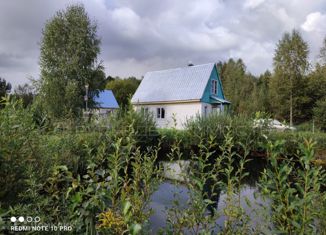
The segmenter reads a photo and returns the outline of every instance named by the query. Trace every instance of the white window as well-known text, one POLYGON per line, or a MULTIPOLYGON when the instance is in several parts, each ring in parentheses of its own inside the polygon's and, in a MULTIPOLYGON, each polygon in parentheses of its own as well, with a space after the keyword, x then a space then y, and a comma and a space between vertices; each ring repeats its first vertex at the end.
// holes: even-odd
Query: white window
POLYGON ((165 109, 163 108, 157 108, 157 118, 159 118, 164 119, 165 117, 165 109))
POLYGON ((217 80, 212 80, 212 94, 218 95, 217 94, 217 83, 218 85, 217 80))

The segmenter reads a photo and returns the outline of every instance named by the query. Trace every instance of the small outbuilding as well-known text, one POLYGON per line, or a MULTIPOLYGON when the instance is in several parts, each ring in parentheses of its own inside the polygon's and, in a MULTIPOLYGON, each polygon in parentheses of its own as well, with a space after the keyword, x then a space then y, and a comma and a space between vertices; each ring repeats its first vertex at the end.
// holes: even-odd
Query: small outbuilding
POLYGON ((134 106, 136 110, 144 110, 153 113, 158 128, 164 128, 175 127, 182 130, 187 120, 197 115, 205 117, 214 112, 221 113, 225 111, 225 106, 231 104, 225 98, 220 77, 216 65, 213 63, 205 64, 166 70, 149 72, 147 73, 133 96, 131 102, 134 106))
POLYGON ((117 101, 112 91, 113 90, 104 90, 99 92, 98 96, 96 96, 95 95, 94 100, 96 103, 96 107, 95 105, 94 113, 100 116, 106 116, 113 112, 114 111, 119 108, 118 102, 117 101))

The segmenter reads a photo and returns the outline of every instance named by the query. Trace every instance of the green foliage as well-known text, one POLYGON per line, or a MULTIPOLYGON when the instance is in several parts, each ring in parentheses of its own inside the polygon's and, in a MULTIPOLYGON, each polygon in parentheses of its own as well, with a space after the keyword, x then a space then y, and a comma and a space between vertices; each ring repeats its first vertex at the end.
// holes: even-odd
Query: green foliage
POLYGON ((301 143, 297 153, 296 159, 284 159, 282 155, 283 151, 283 144, 281 140, 274 143, 269 142, 269 157, 270 167, 265 170, 260 184, 262 189, 262 193, 272 200, 272 221, 275 227, 275 232, 279 233, 294 234, 315 234, 324 232, 324 228, 320 226, 316 218, 321 218, 321 214, 324 213, 319 201, 324 199, 325 195, 320 191, 323 183, 325 183, 325 171, 320 167, 315 167, 312 161, 314 158, 314 143, 306 140, 305 143, 301 143))
POLYGON ((9 92, 11 89, 11 84, 9 83, 4 79, 0 77, 0 99, 4 97, 5 96, 6 96, 8 90, 9 92))
POLYGON ((221 75, 224 92, 225 97, 232 103, 231 107, 232 111, 236 113, 250 114, 251 112, 250 108, 247 107, 250 105, 251 99, 250 95, 254 87, 255 81, 251 75, 246 74, 245 70, 246 70, 244 63, 241 59, 234 61, 233 59, 229 59, 228 62, 223 63, 218 65, 220 69, 220 73, 221 75))
POLYGON ((223 115, 217 114, 212 114, 205 118, 198 116, 195 118, 188 121, 186 125, 186 129, 194 140, 194 144, 199 143, 200 136, 215 136, 216 142, 218 144, 222 144, 224 141, 225 135, 229 130, 232 131, 233 136, 235 143, 241 142, 246 144, 249 140, 252 144, 251 148, 254 149, 258 147, 256 144, 260 144, 261 141, 263 141, 260 129, 253 128, 253 123, 252 119, 240 115, 238 116, 223 115))
POLYGON ((132 126, 133 130, 135 130, 134 135, 137 145, 142 147, 143 149, 149 146, 153 146, 157 143, 158 135, 155 122, 151 113, 143 111, 139 112, 134 110, 129 102, 128 106, 111 115, 107 121, 113 135, 119 136, 124 135, 129 131, 126 127, 132 126))
POLYGON ((34 88, 30 85, 26 83, 23 85, 19 85, 17 86, 19 87, 15 88, 14 95, 16 99, 22 99, 23 103, 23 106, 26 107, 32 104, 34 97, 34 88))
POLYGON ((5 80, 6 79, 0 77, 0 84, 1 98, 5 96, 8 90, 9 92, 11 89, 11 84, 5 80))
POLYGON ((255 85, 253 93, 253 99, 250 101, 252 102, 254 107, 252 111, 270 112, 271 110, 271 101, 269 98, 269 87, 272 74, 267 70, 264 74, 260 75, 255 85))
POLYGON ((290 120, 290 124, 296 123, 297 124, 313 119, 313 109, 317 102, 326 96, 325 55, 325 44, 321 49, 321 62, 312 69, 308 71, 309 66, 308 59, 308 45, 303 40, 298 31, 294 30, 290 33, 285 33, 277 45, 274 57, 274 73, 267 71, 257 77, 247 73, 244 62, 240 59, 236 60, 230 59, 226 62, 217 64, 222 80, 225 95, 227 99, 231 101, 231 111, 237 115, 245 115, 249 116, 258 111, 268 112, 271 116, 281 120, 290 120))
POLYGON ((270 141, 275 142, 278 140, 282 140, 284 141, 283 154, 287 156, 293 156, 295 155, 300 143, 301 143, 306 139, 313 139, 316 144, 315 146, 317 151, 318 150, 322 150, 326 149, 326 134, 322 132, 313 133, 311 132, 272 132, 268 133, 267 138, 270 141))
POLYGON ((314 120, 310 120, 312 121, 308 121, 300 124, 296 126, 296 130, 299 132, 315 132, 320 131, 320 129, 316 124, 314 120))
MULTIPOLYGON (((43 31, 41 46, 40 66, 41 70, 40 92, 38 99, 42 99, 42 107, 50 118, 78 117, 84 105, 83 98, 85 94, 85 85, 89 83, 89 90, 95 90, 104 88, 105 77, 102 65, 97 63, 97 56, 100 51, 99 45, 100 41, 96 34, 97 28, 96 24, 91 21, 82 5, 74 5, 69 7, 64 11, 59 11, 51 20, 47 22, 43 31)), ((92 96, 96 94, 90 93, 90 105, 92 105, 92 96)))
MULTIPOLYGON (((5 100, 5 107, 0 110, 0 180, 2 191, 1 204, 7 216, 26 215, 40 216, 44 223, 58 223, 68 221, 73 225, 73 233, 82 234, 142 234, 150 233, 149 218, 152 212, 150 206, 151 195, 162 181, 162 169, 158 161, 162 146, 169 150, 167 157, 172 161, 186 158, 191 161, 183 184, 189 189, 189 199, 185 208, 180 206, 176 200, 173 207, 169 209, 166 233, 179 234, 186 232, 197 234, 239 234, 291 232, 297 234, 321 233, 325 223, 324 219, 326 213, 324 188, 325 184, 325 173, 316 163, 315 150, 326 149, 325 133, 279 132, 263 132, 253 129, 251 119, 239 116, 234 117, 219 115, 212 115, 206 119, 200 118, 190 120, 186 130, 156 130, 151 116, 147 113, 130 111, 117 113, 109 119, 107 123, 90 123, 82 128, 60 127, 50 129, 38 129, 34 122, 32 110, 28 107, 24 109, 21 101, 5 100), (260 183, 261 192, 271 201, 272 211, 267 208, 260 207, 256 213, 271 215, 270 220, 266 215, 266 224, 256 224, 245 212, 241 202, 240 193, 243 188, 243 183, 249 172, 246 168, 250 153, 260 147, 265 146, 266 139, 270 141, 267 146, 270 165, 266 169, 260 183), (225 208, 218 210, 217 205, 221 192, 225 193, 225 208), (223 215, 225 219, 224 227, 217 229, 215 221, 223 215), (303 137, 314 137, 317 142, 316 146, 310 142, 303 142, 303 137), (148 135, 148 127, 152 128, 154 135, 148 135), (279 139, 286 139, 284 143, 274 142, 279 139), (17 197, 11 197, 13 191, 17 197), (105 129, 100 124, 108 125, 105 129)), ((256 117, 265 117, 266 113, 258 113, 256 117)))
POLYGON ((305 107, 309 101, 309 99, 305 93, 305 87, 306 83, 304 77, 308 67, 308 46, 306 42, 305 43, 297 30, 293 30, 291 34, 285 33, 279 42, 273 59, 274 61, 274 75, 271 81, 271 99, 272 109, 276 116, 288 119, 290 120, 290 125, 292 125, 294 120, 301 121, 304 117, 305 107))
MULTIPOLYGON (((167 233, 182 234, 187 231, 189 231, 193 234, 206 234, 214 230, 216 220, 219 216, 216 210, 216 201, 218 201, 220 191, 219 186, 219 174, 221 174, 221 159, 217 158, 213 163, 209 162, 216 151, 216 145, 214 137, 212 135, 206 144, 205 138, 202 138, 199 146, 199 154, 192 153, 191 158, 191 165, 188 173, 181 177, 185 179, 184 183, 189 190, 189 199, 186 208, 180 207, 177 195, 173 203, 175 205, 168 210, 167 227, 167 233), (207 208, 211 208, 211 214, 207 213, 207 208)), ((170 158, 171 161, 182 158, 179 146, 180 142, 176 142, 171 149, 170 158)))
POLYGON ((313 109, 318 101, 325 98, 326 94, 325 57, 325 44, 321 49, 321 61, 312 69, 308 71, 309 67, 308 56, 309 51, 307 43, 303 39, 298 31, 294 30, 290 33, 285 33, 280 41, 278 42, 274 57, 274 73, 267 71, 257 77, 247 73, 245 65, 241 59, 235 60, 231 58, 226 63, 219 62, 217 65, 219 69, 226 98, 231 101, 230 109, 233 114, 251 116, 257 111, 261 111, 269 113, 274 117, 280 120, 290 120, 291 125, 294 123, 299 124, 311 120, 314 114, 313 109))
MULTIPOLYGON (((44 223, 60 223, 67 221, 72 224, 76 233, 97 234, 97 229, 106 234, 114 234, 115 229, 110 224, 106 224, 102 219, 109 214, 118 218, 122 218, 121 226, 132 234, 138 234, 147 222, 151 212, 148 207, 151 195, 160 181, 160 169, 156 163, 159 150, 159 145, 141 151, 136 140, 137 135, 134 129, 134 123, 126 113, 125 115, 116 121, 126 124, 130 121, 128 126, 120 126, 120 134, 116 133, 114 128, 108 130, 104 133, 90 133, 76 132, 70 133, 65 130, 61 132, 47 133, 41 137, 38 143, 38 151, 43 154, 45 165, 38 165, 41 169, 35 172, 35 168, 22 165, 17 162, 17 169, 3 164, 20 175, 18 170, 24 169, 24 179, 19 186, 19 191, 23 189, 27 191, 20 194, 19 199, 27 203, 25 207, 14 206, 12 213, 17 214, 33 209, 36 214, 45 220, 44 223), (95 228, 99 217, 101 226, 95 228), (132 205, 127 210, 125 204, 132 205), (42 168, 43 174, 38 175, 42 168)), ((18 157, 24 157, 21 153, 18 157)), ((6 164, 14 164, 12 161, 6 164)), ((4 181, 2 184, 7 187, 4 181)), ((32 114, 30 118, 32 123, 32 114)), ((38 160, 39 164, 43 162, 38 160)), ((114 126, 118 126, 117 122, 114 126)))
POLYGON ((34 124, 31 112, 27 109, 23 109, 22 102, 13 100, 9 101, 9 98, 5 98, 0 103, 5 106, 0 111, 0 185, 1 189, 0 196, 0 200, 9 203, 7 204, 14 203, 17 199, 18 194, 26 190, 24 180, 27 176, 27 167, 32 164, 35 165, 35 169, 39 172, 36 165, 42 166, 42 159, 40 158, 38 132, 34 124))
POLYGON ((224 212, 226 219, 224 223, 224 229, 223 234, 245 234, 249 233, 249 229, 248 225, 249 221, 248 215, 245 214, 244 210, 241 205, 241 199, 240 194, 242 182, 249 173, 245 171, 245 164, 249 161, 247 158, 249 154, 249 149, 247 145, 242 145, 243 154, 241 155, 233 151, 234 145, 232 134, 229 130, 226 134, 224 144, 220 147, 222 151, 222 157, 224 164, 223 171, 222 172, 226 179, 226 182, 224 183, 226 192, 226 197, 225 201, 226 205, 224 212), (235 167, 235 162, 238 161, 238 165, 239 166, 235 167))
POLYGON ((138 87, 140 83, 140 80, 139 80, 134 77, 130 77, 125 79, 121 79, 117 77, 117 78, 109 80, 107 84, 106 85, 106 89, 108 89, 112 90, 117 100, 117 101, 121 108, 126 108, 129 104, 129 100, 135 92, 138 87))
POLYGON ((326 95, 326 66, 324 65, 316 64, 315 69, 310 72, 307 77, 306 82, 305 92, 307 96, 310 99, 307 106, 306 106, 304 111, 306 114, 307 121, 313 118, 313 109, 316 105, 316 102, 323 99, 326 95))
POLYGON ((323 41, 323 44, 321 49, 320 50, 320 58, 324 66, 325 64, 326 66, 326 36, 323 41))
POLYGON ((326 96, 325 98, 316 102, 316 106, 313 110, 314 114, 314 120, 315 120, 317 125, 324 131, 326 131, 326 96))
MULTIPOLYGON (((185 180, 183 183, 189 190, 189 198, 186 204, 186 208, 180 206, 177 194, 172 207, 168 211, 168 225, 166 229, 168 234, 182 234, 186 232, 193 234, 208 234, 220 232, 220 234, 249 234, 249 215, 247 215, 242 207, 240 193, 244 178, 248 176, 248 172, 245 171, 245 165, 248 161, 249 148, 245 145, 241 145, 243 154, 239 154, 234 151, 235 143, 229 128, 222 145, 218 146, 213 135, 208 137, 202 136, 200 141, 198 153, 192 153, 191 158, 191 163, 189 167, 189 171, 183 176, 185 180), (217 206, 221 192, 225 192, 226 196, 225 201, 225 207, 222 212, 217 210, 217 206), (222 216, 225 216, 224 227, 217 229, 216 220, 222 216)), ((179 159, 183 156, 180 152, 179 141, 171 149, 170 156, 171 160, 179 159)))
POLYGON ((82 132, 70 133, 66 131, 63 133, 50 133, 44 134, 40 140, 40 150, 43 154, 44 159, 50 159, 51 165, 66 165, 74 175, 79 174, 86 172, 88 158, 90 158, 93 156, 89 156, 87 148, 94 148, 100 145, 104 138, 103 133, 97 132, 82 132))

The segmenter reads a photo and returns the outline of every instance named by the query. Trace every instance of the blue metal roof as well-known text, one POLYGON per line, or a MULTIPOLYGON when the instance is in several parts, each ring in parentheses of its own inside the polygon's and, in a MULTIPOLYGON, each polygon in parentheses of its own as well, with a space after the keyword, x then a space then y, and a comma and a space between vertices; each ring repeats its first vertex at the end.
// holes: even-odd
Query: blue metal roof
POLYGON ((100 108, 110 108, 114 109, 119 108, 119 106, 116 100, 112 91, 113 90, 103 90, 105 91, 100 91, 99 95, 94 97, 94 101, 97 103, 97 107, 100 108))
POLYGON ((211 74, 214 67, 214 63, 210 63, 208 64, 198 65, 160 71, 148 72, 145 76, 137 90, 132 98, 131 103, 138 103, 170 101, 199 100, 201 99, 203 95, 211 74))

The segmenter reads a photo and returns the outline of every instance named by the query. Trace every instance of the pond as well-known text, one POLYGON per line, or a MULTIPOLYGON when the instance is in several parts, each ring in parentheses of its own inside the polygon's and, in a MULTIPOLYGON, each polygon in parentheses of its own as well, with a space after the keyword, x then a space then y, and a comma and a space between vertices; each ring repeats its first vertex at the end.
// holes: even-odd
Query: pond
MULTIPOLYGON (((161 183, 158 188, 153 194, 151 198, 150 206, 153 210, 153 214, 151 216, 149 221, 152 232, 155 234, 165 227, 168 216, 168 212, 170 208, 175 205, 176 200, 180 209, 187 207, 187 203, 190 201, 189 190, 186 185, 175 179, 179 179, 177 171, 174 176, 168 168, 164 167, 165 170, 164 175, 173 180, 168 179, 161 183)), ((258 209, 263 206, 269 209, 269 201, 257 196, 258 190, 256 183, 260 174, 260 173, 265 166, 265 160, 258 159, 254 161, 251 161, 246 170, 252 173, 250 175, 243 184, 240 194, 241 201, 241 205, 245 212, 250 218, 251 223, 250 226, 255 227, 257 223, 262 223, 262 217, 255 212, 262 210, 258 209), (250 207, 247 202, 247 201, 250 201, 250 207)), ((225 207, 226 195, 224 191, 222 191, 219 196, 216 203, 218 213, 220 215, 216 221, 216 231, 223 227, 225 219, 225 215, 223 215, 223 210, 225 207)), ((186 164, 183 161, 182 164, 186 164)))

